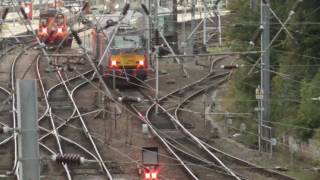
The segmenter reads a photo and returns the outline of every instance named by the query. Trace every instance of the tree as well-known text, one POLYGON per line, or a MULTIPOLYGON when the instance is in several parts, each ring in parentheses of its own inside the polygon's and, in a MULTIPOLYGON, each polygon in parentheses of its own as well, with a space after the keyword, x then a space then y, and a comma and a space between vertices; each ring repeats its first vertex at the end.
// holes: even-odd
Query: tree
MULTIPOLYGON (((294 131, 286 126, 276 126, 275 128, 281 131, 291 132, 298 137, 305 140, 313 137, 313 130, 308 129, 320 128, 320 111, 318 102, 311 101, 310 98, 319 96, 320 80, 319 70, 320 60, 320 46, 319 42, 320 34, 318 23, 320 20, 320 11, 317 10, 320 5, 320 0, 309 0, 303 2, 298 10, 286 26, 293 36, 294 40, 283 31, 271 47, 271 53, 272 91, 271 93, 272 111, 271 121, 279 122, 306 127, 294 131)), ((226 34, 229 46, 236 51, 259 50, 259 47, 250 48, 248 45, 249 40, 260 24, 260 12, 258 8, 257 12, 250 8, 250 1, 244 0, 231 1, 229 6, 232 13, 231 21, 228 25, 226 34)), ((260 70, 257 67, 249 76, 248 73, 252 65, 259 57, 259 55, 242 56, 245 67, 236 71, 231 82, 232 87, 231 90, 235 98, 235 102, 232 109, 244 112, 252 111, 256 104, 248 101, 254 99, 254 89, 259 83, 260 74, 255 72, 260 70)), ((271 8, 284 23, 287 18, 292 7, 296 0, 279 1, 271 0, 271 8)), ((281 26, 274 16, 271 20, 271 39, 278 32, 281 26)))

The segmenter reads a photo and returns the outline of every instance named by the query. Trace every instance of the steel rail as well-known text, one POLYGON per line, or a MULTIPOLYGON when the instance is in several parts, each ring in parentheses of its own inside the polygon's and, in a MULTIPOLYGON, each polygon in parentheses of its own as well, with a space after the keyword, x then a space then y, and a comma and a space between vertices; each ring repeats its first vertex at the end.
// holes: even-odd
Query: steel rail
MULTIPOLYGON (((206 78, 208 77, 213 73, 211 69, 210 68, 210 72, 207 75, 200 79, 196 81, 193 82, 195 83, 192 83, 176 90, 164 97, 162 97, 158 100, 160 101, 166 98, 167 97, 172 95, 178 92, 182 89, 185 89, 189 87, 193 86, 202 81, 206 78)), ((144 121, 152 122, 150 121, 149 116, 151 113, 151 109, 155 106, 157 102, 154 102, 148 109, 146 112, 145 117, 146 120, 144 121)), ((183 166, 189 173, 189 174, 193 174, 192 170, 190 170, 188 166, 186 166, 184 162, 180 158, 177 154, 173 153, 178 160, 179 158, 179 161, 183 166)), ((214 65, 214 64, 222 60, 225 57, 221 57, 212 61, 211 66, 212 68, 214 65)), ((158 138, 165 142, 167 142, 159 135, 158 134, 158 138)), ((151 123, 147 125, 150 126, 148 127, 153 129, 153 128, 151 123)), ((170 152, 174 152, 170 147, 170 152)))
MULTIPOLYGON (((61 82, 59 83, 58 83, 50 88, 51 89, 47 90, 46 95, 48 97, 50 97, 50 93, 54 92, 52 91, 54 90, 60 86, 62 86, 62 82, 61 82)), ((76 80, 82 76, 80 75, 73 77, 67 80, 66 81, 66 82, 70 82, 76 80)), ((92 70, 88 71, 82 74, 83 75, 84 75, 88 74, 92 72, 92 70)), ((46 114, 41 115, 44 116, 38 119, 41 121, 46 114)), ((48 109, 45 111, 48 112, 48 109)))
MULTIPOLYGON (((3 51, 0 55, 0 59, 1 59, 7 54, 20 46, 16 45, 12 45, 14 46, 10 46, 8 50, 7 48, 4 53, 3 51)), ((0 90, 4 92, 9 95, 8 99, 10 96, 13 97, 13 93, 9 90, 1 86, 0 85, 0 90)), ((8 142, 13 138, 16 136, 11 136, 6 139, 4 139, 1 143, 0 141, 0 146, 7 143, 8 142)), ((9 81, 13 82, 12 81, 12 64, 11 66, 10 75, 11 73, 9 81)), ((0 122, 1 125, 9 127, 10 126, 4 123, 0 122)), ((31 43, 33 41, 27 41, 29 42, 25 42, 27 43, 31 43)), ((14 113, 14 109, 12 107, 12 113, 14 113)), ((20 53, 24 53, 22 52, 24 51, 20 52, 20 53)), ((32 48, 32 45, 31 46, 32 48)))
POLYGON ((146 124, 147 124, 149 128, 150 128, 154 135, 158 137, 158 138, 172 155, 175 156, 175 157, 184 168, 195 180, 199 180, 199 179, 186 164, 174 151, 170 146, 165 138, 162 137, 153 126, 149 119, 146 119, 148 118, 142 116, 140 112, 138 111, 134 105, 130 105, 130 106, 135 112, 135 113, 139 115, 140 119, 141 120, 146 124))
POLYGON ((0 90, 4 92, 9 95, 11 94, 10 91, 5 88, 0 86, 0 90))
POLYGON ((55 152, 50 148, 44 144, 40 142, 39 141, 40 146, 41 146, 52 154, 52 155, 56 155, 58 153, 55 152))
MULTIPOLYGON (((40 54, 37 58, 37 65, 36 67, 37 75, 40 85, 45 101, 46 105, 46 110, 40 118, 44 118, 48 113, 50 121, 53 130, 53 134, 56 140, 57 146, 58 144, 59 153, 63 155, 64 154, 61 143, 58 136, 58 132, 57 132, 54 120, 53 120, 51 108, 49 103, 47 94, 45 93, 45 89, 40 72, 39 66, 41 57, 40 54)), ((66 172, 67 178, 70 180, 72 179, 70 172, 70 171, 67 164, 63 163, 62 164, 62 165, 66 172)), ((40 120, 41 119, 38 119, 38 123, 40 120)))
MULTIPOLYGON (((64 126, 70 121, 73 119, 74 119, 74 114, 75 116, 76 112, 75 108, 74 108, 72 113, 68 119, 61 124, 60 123, 56 129, 58 130, 64 126)), ((93 72, 93 70, 90 70, 77 76, 72 78, 70 78, 65 82, 70 82, 78 79, 84 77, 82 76, 91 75, 89 74, 93 72)), ((59 83, 55 85, 51 88, 48 90, 47 95, 49 98, 50 93, 55 89, 62 85, 61 81, 60 83, 59 83)), ((77 90, 82 86, 88 82, 84 82, 73 88, 73 90, 71 92, 73 98, 73 95, 76 91, 77 90)), ((40 139, 41 140, 49 136, 49 135, 53 133, 51 132, 42 136, 40 139)))
MULTIPOLYGON (((196 155, 187 152, 171 143, 172 142, 168 142, 169 145, 178 151, 186 156, 188 156, 188 157, 200 162, 219 169, 223 170, 223 172, 215 169, 215 172, 226 176, 233 177, 233 176, 225 172, 224 171, 223 167, 217 165, 210 161, 206 161, 208 160, 201 158, 203 157, 194 156, 196 155)), ((193 163, 188 163, 190 164, 199 166, 204 168, 212 170, 210 169, 213 169, 209 167, 205 167, 204 165, 201 165, 193 163)))
MULTIPOLYGON (((52 134, 57 137, 61 138, 61 139, 74 145, 81 149, 92 157, 98 161, 100 160, 92 153, 84 147, 72 140, 61 135, 57 133, 58 129, 65 125, 67 122, 65 121, 64 123, 55 128, 51 131, 43 127, 40 127, 40 129, 47 132, 47 134, 46 134, 39 139, 39 141, 43 140, 46 137, 52 134)), ((48 96, 49 96, 51 91, 56 88, 63 83, 59 83, 51 88, 50 89, 48 92, 49 93, 45 93, 44 87, 41 76, 39 68, 39 58, 37 61, 37 72, 38 78, 40 82, 43 93, 44 94, 47 106, 47 109, 50 109, 49 111, 50 115, 50 118, 53 122, 53 115, 52 117, 51 110, 50 105, 48 101, 48 96)), ((76 76, 76 77, 68 79, 67 81, 69 82, 75 80, 79 78, 81 78, 81 76, 76 76)), ((73 116, 75 113, 75 109, 74 109, 72 114, 71 117, 69 117, 67 121, 71 120, 73 116)), ((74 93, 77 88, 78 90, 79 85, 73 89, 72 94, 74 93)), ((82 74, 91 74, 89 73, 93 71, 89 71, 84 73, 82 74)), ((47 111, 41 116, 42 118, 46 115, 47 111)), ((84 83, 80 84, 81 85, 84 83)))
MULTIPOLYGON (((57 132, 57 130, 65 125, 69 120, 73 119, 74 113, 75 115, 76 110, 74 108, 72 115, 68 118, 69 119, 62 124, 61 124, 53 130, 52 131, 45 129, 47 128, 40 127, 41 129, 47 132, 48 133, 44 135, 38 140, 40 141, 52 134, 53 134, 56 129, 57 132)), ((99 160, 97 157, 84 147, 72 140, 58 134, 59 137, 64 140, 78 147, 98 161, 99 160)), ((59 83, 51 87, 46 93, 43 91, 45 97, 47 97, 46 100, 48 102, 47 100, 50 95, 51 92, 53 92, 53 90, 57 88, 63 84, 62 82, 59 83)), ((90 70, 86 72, 85 72, 82 74, 75 77, 69 78, 69 79, 65 81, 68 82, 76 80, 82 77, 83 76, 88 75, 94 71, 90 70)), ((39 66, 39 60, 37 63, 37 70, 38 78, 42 80, 39 66)), ((40 122, 41 120, 41 119, 45 117, 49 109, 50 104, 48 104, 46 112, 44 113, 43 114, 39 120, 40 122)), ((77 88, 83 84, 81 84, 79 85, 73 89, 72 94, 73 94, 77 88)))
POLYGON ((10 141, 13 137, 13 135, 9 137, 0 142, 0 146, 5 144, 10 141))
MULTIPOLYGON (((86 148, 74 141, 66 137, 59 134, 58 133, 58 137, 62 139, 60 140, 63 140, 71 144, 72 144, 77 147, 84 151, 84 152, 88 154, 98 162, 99 160, 95 155, 86 148)), ((39 126, 40 129, 46 132, 52 134, 50 133, 51 131, 41 126, 39 126)))
POLYGON ((240 163, 248 167, 251 167, 257 170, 257 171, 261 171, 261 173, 268 175, 272 177, 277 177, 278 179, 285 180, 295 180, 295 178, 289 176, 275 171, 266 169, 262 167, 256 165, 252 163, 239 158, 227 153, 216 148, 201 140, 200 141, 210 149, 211 149, 216 152, 220 153, 224 156, 228 158, 232 159, 239 162, 240 163))
MULTIPOLYGON (((16 108, 17 110, 16 101, 16 86, 15 69, 17 61, 20 59, 23 54, 24 54, 25 50, 22 50, 15 58, 12 63, 11 66, 10 74, 11 88, 13 93, 12 94, 12 116, 13 128, 17 128, 17 115, 16 108)), ((13 162, 12 173, 13 171, 18 179, 19 179, 19 176, 17 172, 18 166, 18 150, 17 137, 17 133, 15 132, 13 132, 14 146, 14 164, 13 162)))
MULTIPOLYGON (((91 156, 98 161, 100 160, 92 153, 91 152, 81 145, 70 139, 63 136, 59 134, 58 136, 65 141, 69 142, 69 143, 73 144, 84 151, 85 152, 91 156)), ((60 124, 58 125, 60 126, 56 127, 56 130, 58 130, 63 127, 70 121, 73 119, 76 112, 76 110, 74 109, 71 115, 67 120, 60 124)), ((43 130, 47 132, 48 133, 39 138, 39 142, 40 141, 44 139, 50 135, 53 134, 53 130, 51 131, 43 127, 39 127, 43 130)), ((88 82, 84 82, 75 87, 71 92, 71 93, 73 97, 74 92, 81 86, 88 82)))
MULTIPOLYGON (((247 166, 247 167, 251 167, 256 169, 258 171, 269 176, 277 177, 281 179, 284 179, 293 180, 294 178, 288 176, 277 172, 275 171, 268 170, 261 167, 256 167, 258 166, 251 163, 236 157, 226 153, 208 144, 201 140, 199 141, 210 149, 214 150, 214 151, 219 153, 227 157, 247 166)), ((221 84, 225 82, 229 78, 228 74, 230 75, 231 73, 231 72, 227 74, 226 73, 227 77, 217 83, 201 89, 193 93, 182 101, 176 108, 175 111, 175 117, 179 122, 179 119, 178 114, 181 109, 181 107, 188 103, 191 98, 193 98, 198 95, 202 92, 213 87, 221 84)))
POLYGON ((147 119, 151 113, 151 111, 157 104, 170 118, 170 120, 175 122, 174 124, 178 125, 185 134, 187 135, 194 141, 212 157, 229 173, 236 179, 238 180, 242 179, 239 177, 230 169, 216 156, 204 145, 202 144, 198 138, 191 133, 173 116, 164 108, 159 104, 159 102, 160 102, 171 96, 176 93, 182 90, 184 90, 200 83, 201 82, 202 82, 211 76, 211 75, 215 73, 212 71, 212 67, 217 63, 223 59, 221 58, 211 62, 211 68, 208 74, 202 78, 192 83, 186 85, 180 89, 178 89, 160 98, 158 103, 157 102, 155 102, 150 106, 145 115, 147 119))
MULTIPOLYGON (((288 180, 292 180, 295 179, 291 177, 281 173, 263 168, 258 166, 254 164, 234 156, 215 148, 202 140, 200 140, 200 142, 209 148, 216 152, 221 154, 225 157, 232 159, 248 167, 251 167, 255 169, 261 173, 262 174, 273 177, 277 177, 280 179, 288 180)), ((233 71, 231 71, 225 78, 217 83, 204 88, 197 91, 192 94, 188 97, 186 98, 176 107, 175 112, 175 117, 178 121, 179 119, 178 114, 181 109, 181 107, 188 103, 191 98, 193 98, 199 94, 207 89, 213 88, 213 87, 221 84, 228 80, 233 71)), ((213 66, 211 66, 211 69, 213 69, 213 66)))
POLYGON ((73 105, 76 110, 80 120, 85 134, 86 134, 90 141, 99 159, 99 164, 102 169, 107 173, 108 178, 112 180, 113 179, 111 174, 110 172, 104 163, 104 162, 96 145, 85 123, 83 118, 71 93, 70 90, 69 90, 65 80, 64 79, 60 69, 58 69, 57 72, 58 75, 61 80, 62 83, 66 90, 70 100, 71 100, 73 105))
POLYGON ((163 111, 164 112, 180 127, 182 131, 192 139, 202 148, 212 157, 223 167, 227 170, 226 171, 230 173, 235 179, 240 180, 242 179, 239 177, 230 169, 215 155, 204 145, 201 141, 184 127, 179 121, 164 108, 160 105, 158 105, 163 111))

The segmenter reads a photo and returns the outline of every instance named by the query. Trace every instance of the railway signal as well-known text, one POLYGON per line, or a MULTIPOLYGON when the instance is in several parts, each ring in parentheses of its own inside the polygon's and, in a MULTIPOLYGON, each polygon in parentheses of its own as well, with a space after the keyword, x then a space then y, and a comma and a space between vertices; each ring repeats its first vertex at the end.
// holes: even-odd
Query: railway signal
POLYGON ((145 180, 157 180, 158 178, 158 172, 145 172, 144 179, 145 180))
POLYGON ((142 156, 143 170, 140 167, 139 170, 140 174, 143 171, 143 179, 146 180, 158 180, 159 168, 159 160, 158 151, 158 147, 144 147, 142 150, 142 156))

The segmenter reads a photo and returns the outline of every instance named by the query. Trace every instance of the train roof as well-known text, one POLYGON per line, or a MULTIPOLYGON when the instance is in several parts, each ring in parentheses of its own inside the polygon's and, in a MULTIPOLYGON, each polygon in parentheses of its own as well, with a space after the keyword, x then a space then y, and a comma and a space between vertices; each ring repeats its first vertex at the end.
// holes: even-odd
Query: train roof
POLYGON ((40 13, 40 17, 51 17, 56 15, 57 14, 64 14, 68 13, 68 10, 64 9, 57 9, 51 8, 53 9, 41 10, 40 13))
MULTIPOLYGON (((127 34, 131 33, 132 34, 136 33, 137 34, 142 34, 145 30, 146 29, 145 22, 145 17, 147 17, 144 13, 139 10, 134 10, 130 9, 127 13, 122 22, 120 26, 119 35, 123 34, 127 34)), ((99 23, 101 27, 105 27, 107 26, 109 27, 102 30, 106 33, 104 34, 110 34, 113 30, 115 26, 116 23, 120 20, 121 15, 121 11, 117 11, 109 14, 97 14, 95 18, 99 20, 98 24, 99 23), (108 26, 108 22, 109 24, 110 22, 115 25, 114 26, 108 26)), ((162 16, 171 15, 172 13, 170 9, 162 7, 159 7, 158 12, 160 17, 162 16)))
MULTIPOLYGON (((134 10, 130 9, 125 17, 122 21, 123 24, 130 24, 130 22, 131 22, 138 19, 143 19, 146 15, 142 12, 139 10, 134 10)), ((115 22, 119 21, 119 20, 121 16, 121 11, 116 11, 112 13, 102 14, 97 14, 96 17, 100 17, 96 19, 101 19, 101 21, 99 23, 102 25, 106 25, 106 21, 109 20, 115 21, 115 22)), ((172 12, 169 8, 163 7, 158 7, 158 12, 159 16, 167 15, 171 15, 172 13, 172 12)))
MULTIPOLYGON (((108 14, 100 14, 96 15, 97 19, 101 18, 100 24, 102 25, 106 25, 107 20, 111 20, 116 22, 119 21, 120 17, 121 17, 121 13, 120 11, 116 11, 116 12, 108 14)), ((136 18, 142 18, 143 16, 143 14, 141 12, 132 10, 129 10, 127 14, 122 21, 123 24, 129 24, 129 22, 136 18)))
POLYGON ((48 10, 44 10, 40 12, 40 16, 42 17, 47 16, 54 16, 59 12, 55 9, 50 9, 48 10))

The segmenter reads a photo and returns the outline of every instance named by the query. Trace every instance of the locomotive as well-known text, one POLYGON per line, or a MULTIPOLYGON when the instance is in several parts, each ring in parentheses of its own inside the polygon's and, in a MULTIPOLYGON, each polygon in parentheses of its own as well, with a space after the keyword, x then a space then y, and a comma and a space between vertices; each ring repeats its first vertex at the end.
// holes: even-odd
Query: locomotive
POLYGON ((37 35, 40 41, 44 43, 48 46, 53 47, 59 46, 61 42, 62 47, 71 47, 72 41, 72 36, 69 35, 67 22, 68 20, 66 13, 63 13, 55 9, 49 9, 40 12, 40 17, 39 26, 38 30, 37 35))
MULTIPOLYGON (((148 58, 147 51, 146 42, 143 31, 139 31, 135 25, 137 25, 135 21, 134 25, 130 23, 130 21, 139 19, 141 14, 130 11, 127 16, 120 25, 116 34, 114 38, 111 43, 110 49, 108 53, 108 57, 104 58, 100 67, 104 79, 107 83, 111 83, 115 80, 117 85, 126 85, 132 83, 140 83, 147 79, 148 71, 148 58)), ((115 26, 111 26, 102 30, 103 31, 98 31, 97 28, 93 29, 93 44, 93 54, 97 59, 101 58, 106 47, 109 43, 113 32, 114 32, 115 26)), ((110 26, 112 23, 116 24, 116 20, 119 14, 118 15, 112 14, 114 15, 107 15, 106 19, 108 19, 106 22, 106 26, 110 26)))
MULTIPOLYGON (((133 82, 131 81, 140 82, 146 80, 148 75, 149 58, 146 40, 148 35, 145 32, 146 28, 145 20, 145 16, 141 11, 133 10, 129 10, 127 15, 125 16, 120 25, 118 32, 112 42, 108 56, 101 62, 103 62, 100 67, 104 78, 106 82, 110 82, 114 80, 113 77, 115 74, 117 84, 123 82, 133 82)), ((114 29, 122 13, 118 11, 111 14, 105 14, 99 19, 103 19, 103 22, 96 22, 101 26, 93 29, 92 42, 92 46, 93 56, 97 59, 101 59, 104 51, 108 43, 114 29)), ((176 33, 173 19, 175 19, 171 11, 166 8, 158 7, 159 14, 158 18, 159 22, 159 30, 164 36, 172 47, 176 50, 176 33)))

